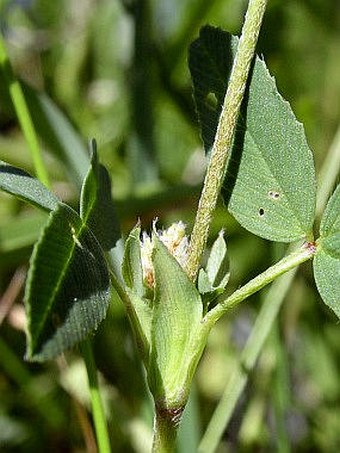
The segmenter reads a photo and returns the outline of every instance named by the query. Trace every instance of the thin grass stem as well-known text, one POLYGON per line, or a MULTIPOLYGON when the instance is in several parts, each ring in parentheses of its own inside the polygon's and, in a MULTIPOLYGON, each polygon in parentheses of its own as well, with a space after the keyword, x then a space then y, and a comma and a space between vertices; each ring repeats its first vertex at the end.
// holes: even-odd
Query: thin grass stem
POLYGON ((37 177, 46 187, 50 187, 50 182, 47 170, 43 160, 37 136, 31 116, 19 81, 14 74, 7 53, 5 43, 0 32, 0 67, 3 73, 16 114, 30 151, 35 169, 37 177))
POLYGON ((104 409, 100 393, 97 372, 91 343, 88 338, 81 345, 82 354, 86 365, 90 391, 94 423, 98 446, 99 453, 111 453, 110 443, 104 409))

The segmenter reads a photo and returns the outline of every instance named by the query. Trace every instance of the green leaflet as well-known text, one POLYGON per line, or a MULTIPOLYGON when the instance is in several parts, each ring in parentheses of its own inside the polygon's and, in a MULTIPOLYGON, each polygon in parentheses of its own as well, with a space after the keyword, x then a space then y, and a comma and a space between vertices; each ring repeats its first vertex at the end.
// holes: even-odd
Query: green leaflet
POLYGON ((180 402, 185 402, 188 394, 194 366, 192 345, 200 325, 202 317, 202 303, 198 291, 176 260, 154 234, 155 247, 153 253, 153 260, 155 275, 155 293, 151 334, 151 347, 149 373, 149 383, 156 402, 160 398, 164 399, 163 403, 169 408, 173 405, 177 407, 180 402))
POLYGON ((139 224, 131 231, 127 240, 125 244, 124 257, 122 267, 122 271, 125 283, 130 289, 140 297, 144 296, 145 290, 143 282, 143 276, 141 260, 140 237, 141 230, 139 224))
POLYGON ((132 325, 138 350, 140 351, 145 367, 148 368, 148 364, 150 348, 151 337, 152 307, 144 298, 140 297, 134 292, 128 288, 125 288, 130 303, 127 307, 127 314, 132 325))
MULTIPOLYGON (((256 58, 240 117, 231 155, 229 157, 223 191, 224 200, 230 211, 244 228, 264 238, 277 241, 290 242, 304 237, 311 238, 315 206, 315 174, 312 154, 308 147, 302 125, 296 119, 289 105, 279 94, 274 81, 262 60, 256 58)), ((190 65, 194 86, 194 94, 200 120, 205 147, 207 151, 212 147, 212 137, 216 131, 230 71, 231 55, 235 54, 237 39, 217 29, 208 26, 203 28, 198 39, 190 49, 190 65)))
POLYGON ((230 274, 229 267, 229 260, 226 241, 223 236, 223 231, 221 231, 214 243, 211 250, 205 269, 201 268, 198 277, 198 289, 202 297, 205 308, 206 310, 209 305, 217 296, 223 292, 228 283, 230 274))
POLYGON ((31 262, 25 294, 25 299, 28 318, 28 336, 27 359, 37 361, 42 361, 54 358, 64 351, 70 348, 85 338, 90 332, 94 330, 105 317, 110 298, 109 285, 109 277, 103 253, 97 241, 91 232, 82 221, 76 212, 64 204, 59 204, 56 210, 51 213, 49 221, 35 247, 31 258, 31 262))
POLYGON ((321 220, 320 229, 320 235, 323 249, 329 254, 335 258, 340 259, 340 186, 339 184, 330 199, 327 205, 321 220))
POLYGON ((321 233, 314 262, 314 275, 319 292, 323 300, 334 312, 340 319, 340 186, 339 184, 334 193, 330 199, 327 205, 321 220, 320 233, 321 233))
POLYGON ((111 195, 111 185, 106 169, 98 163, 96 149, 93 143, 92 164, 83 184, 81 196, 81 213, 83 220, 69 207, 59 202, 58 198, 37 180, 24 171, 0 161, 0 188, 46 211, 52 211, 50 219, 34 249, 31 260, 25 295, 28 317, 28 336, 27 359, 41 361, 53 358, 85 338, 104 319, 109 302, 109 276, 103 252, 94 234, 106 249, 113 248, 119 237, 118 223, 115 216, 111 195), (88 225, 95 231, 89 230, 88 225))
POLYGON ((25 201, 46 211, 54 210, 58 204, 58 198, 51 192, 38 180, 22 169, 12 166, 0 160, 0 189, 13 195, 25 201))
POLYGON ((338 318, 340 318, 340 259, 335 258, 320 248, 317 252, 313 262, 314 275, 318 290, 325 304, 334 311, 338 318))
POLYGON ((221 231, 214 243, 211 249, 206 268, 206 270, 209 280, 213 289, 218 288, 224 289, 228 282, 230 274, 229 269, 229 259, 228 255, 226 242, 224 238, 224 233, 221 231))
POLYGON ((119 223, 116 215, 111 193, 111 183, 109 175, 105 167, 99 163, 97 152, 96 142, 93 139, 90 145, 92 153, 91 165, 87 174, 83 182, 80 199, 80 216, 96 237, 105 251, 112 249, 120 238, 120 232, 119 223))
POLYGON ((122 269, 122 273, 126 286, 125 290, 129 300, 129 304, 127 308, 127 313, 131 322, 136 339, 137 346, 141 353, 146 368, 148 364, 151 336, 151 329, 152 309, 150 301, 144 298, 146 291, 143 281, 143 274, 141 261, 140 234, 141 230, 139 224, 131 231, 127 240, 126 239, 122 269))

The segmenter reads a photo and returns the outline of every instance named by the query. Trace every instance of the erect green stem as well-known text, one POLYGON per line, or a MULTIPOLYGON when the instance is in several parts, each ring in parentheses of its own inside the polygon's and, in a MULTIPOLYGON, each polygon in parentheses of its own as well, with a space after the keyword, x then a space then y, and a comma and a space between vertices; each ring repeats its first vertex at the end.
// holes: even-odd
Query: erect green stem
POLYGON ((211 221, 221 187, 227 158, 230 150, 240 108, 244 94, 247 80, 267 2, 267 0, 250 0, 243 28, 231 74, 213 146, 210 160, 199 204, 190 244, 186 270, 189 276, 193 281, 196 279, 201 259, 207 240, 211 221))
POLYGON ((88 338, 81 344, 81 348, 87 371, 92 405, 93 417, 99 453, 111 453, 111 449, 104 410, 100 394, 97 373, 95 362, 94 360, 91 342, 88 338))
POLYGON ((221 295, 218 300, 218 303, 215 308, 208 312, 204 319, 204 320, 211 328, 223 314, 228 311, 253 294, 258 291, 281 275, 287 272, 302 263, 310 259, 314 256, 316 249, 314 243, 305 243, 302 247, 281 259, 281 260, 251 280, 228 297, 221 295))
MULTIPOLYGON (((179 420, 180 416, 170 410, 162 409, 155 407, 154 434, 152 450, 152 453, 171 453, 175 452, 176 441, 177 431, 179 424, 179 420)), ((180 415, 183 413, 180 411, 180 415)))
POLYGON ((35 130, 30 114, 21 86, 19 82, 15 77, 13 73, 9 59, 7 55, 6 48, 1 33, 0 34, 0 68, 2 69, 4 77, 8 85, 9 92, 17 115, 18 119, 31 153, 37 177, 46 187, 50 187, 50 184, 48 174, 42 158, 39 144, 35 130))

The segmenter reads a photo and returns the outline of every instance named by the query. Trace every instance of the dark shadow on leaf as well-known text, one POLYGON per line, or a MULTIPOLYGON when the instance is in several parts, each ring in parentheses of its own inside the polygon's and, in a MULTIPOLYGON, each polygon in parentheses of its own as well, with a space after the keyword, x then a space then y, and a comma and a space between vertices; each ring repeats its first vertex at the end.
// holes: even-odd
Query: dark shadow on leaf
POLYGON ((25 177, 32 178, 34 177, 22 169, 6 164, 1 164, 0 162, 0 173, 1 173, 12 175, 25 177))
POLYGON ((204 26, 200 31, 200 36, 191 45, 189 51, 189 67, 193 83, 193 93, 196 105, 197 114, 201 128, 201 134, 206 153, 210 151, 213 144, 228 82, 232 66, 233 60, 231 42, 231 35, 225 32, 220 29, 209 26, 204 26))
POLYGON ((251 68, 245 93, 241 106, 231 151, 227 162, 227 166, 224 181, 222 186, 221 193, 225 205, 227 208, 236 183, 243 152, 247 121, 247 110, 249 98, 249 93, 250 83, 254 66, 255 59, 251 68))

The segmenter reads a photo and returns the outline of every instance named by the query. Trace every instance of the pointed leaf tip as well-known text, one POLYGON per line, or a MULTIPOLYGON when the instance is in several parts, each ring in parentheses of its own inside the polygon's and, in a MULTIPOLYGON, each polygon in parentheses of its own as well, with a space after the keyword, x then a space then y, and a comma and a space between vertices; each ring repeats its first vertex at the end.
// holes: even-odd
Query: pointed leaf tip
POLYGON ((20 199, 29 203, 45 211, 52 211, 57 207, 59 199, 51 192, 38 180, 22 169, 15 167, 5 162, 0 161, 0 189, 15 196, 20 199))
POLYGON ((91 160, 91 165, 87 174, 83 182, 80 199, 80 216, 90 228, 98 240, 105 251, 113 249, 121 236, 119 222, 116 213, 111 193, 111 182, 109 174, 105 167, 99 163, 96 143, 94 139, 90 142, 90 147, 92 155, 91 160))

